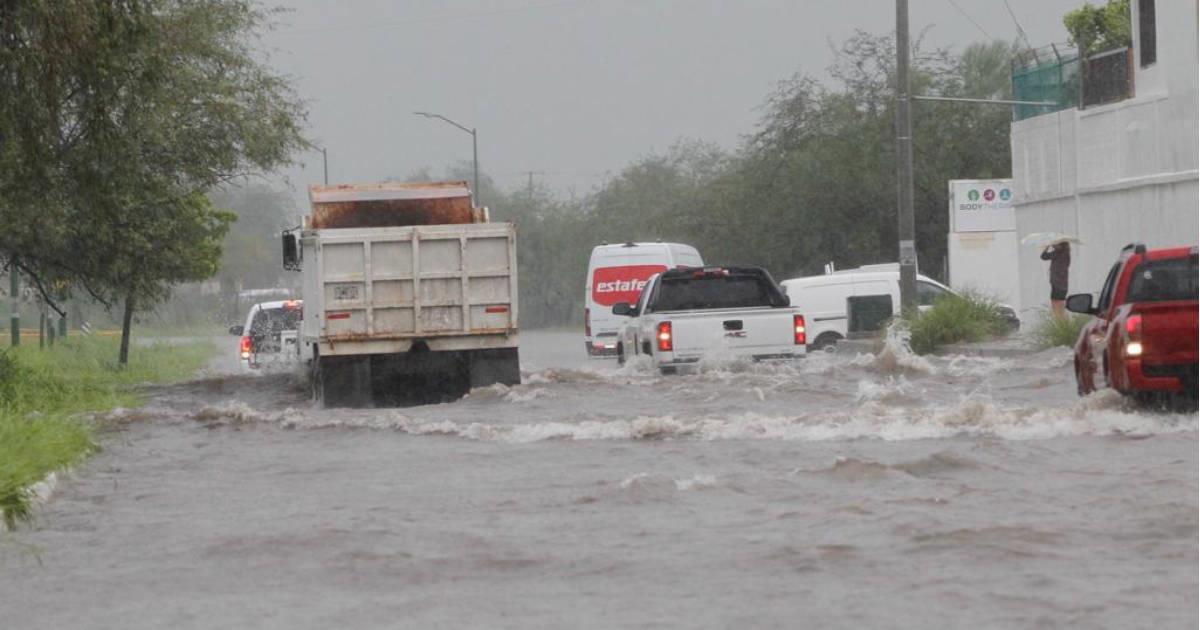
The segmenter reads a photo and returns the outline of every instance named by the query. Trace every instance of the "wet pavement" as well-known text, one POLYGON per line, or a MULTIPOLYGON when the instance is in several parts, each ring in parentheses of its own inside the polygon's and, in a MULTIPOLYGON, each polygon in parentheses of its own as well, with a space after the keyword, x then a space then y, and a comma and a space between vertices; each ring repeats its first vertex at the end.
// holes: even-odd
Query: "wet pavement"
POLYGON ((147 407, 106 414, 103 451, 79 468, 39 510, 37 523, 0 541, 0 618, 5 626, 37 628, 382 627, 444 628, 909 627, 1195 627, 1197 623, 1197 414, 1144 412, 1109 394, 1077 399, 1066 350, 1010 358, 914 357, 894 345, 880 355, 818 355, 787 366, 710 361, 696 373, 664 377, 644 366, 585 359, 578 333, 526 332, 522 341, 523 386, 482 388, 457 403, 398 409, 325 410, 313 406, 299 374, 231 375, 232 356, 198 381, 151 390, 147 407))

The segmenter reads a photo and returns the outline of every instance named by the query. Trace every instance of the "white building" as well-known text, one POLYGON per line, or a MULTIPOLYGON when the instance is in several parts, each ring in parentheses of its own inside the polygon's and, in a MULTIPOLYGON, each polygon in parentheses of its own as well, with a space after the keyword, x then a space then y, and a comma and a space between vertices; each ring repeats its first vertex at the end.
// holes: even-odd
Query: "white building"
MULTIPOLYGON (((1131 0, 1133 45, 1125 61, 1133 69, 1127 99, 1040 115, 1013 123, 1011 134, 1017 236, 1049 231, 1076 234, 1085 242, 1072 250, 1070 293, 1098 292, 1121 247, 1131 242, 1144 242, 1150 247, 1196 244, 1200 230, 1198 186, 1197 1, 1191 0, 1131 0)), ((1036 248, 1021 247, 1019 259, 1020 308, 1024 320, 1049 304, 1047 263, 1040 260, 1036 248)))

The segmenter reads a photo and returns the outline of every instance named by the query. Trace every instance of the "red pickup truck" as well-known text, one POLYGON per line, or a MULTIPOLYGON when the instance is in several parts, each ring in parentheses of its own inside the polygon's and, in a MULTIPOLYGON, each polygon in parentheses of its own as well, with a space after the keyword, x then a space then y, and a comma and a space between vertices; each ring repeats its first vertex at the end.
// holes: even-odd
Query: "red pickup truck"
POLYGON ((1197 395, 1198 319, 1197 286, 1198 282, 1197 247, 1179 247, 1148 250, 1143 244, 1125 246, 1109 274, 1095 307, 1090 294, 1071 295, 1067 301, 1067 310, 1095 316, 1083 329, 1075 346, 1075 371, 1079 394, 1086 395, 1103 386, 1143 399, 1149 399, 1161 393, 1183 393, 1194 399, 1197 395))

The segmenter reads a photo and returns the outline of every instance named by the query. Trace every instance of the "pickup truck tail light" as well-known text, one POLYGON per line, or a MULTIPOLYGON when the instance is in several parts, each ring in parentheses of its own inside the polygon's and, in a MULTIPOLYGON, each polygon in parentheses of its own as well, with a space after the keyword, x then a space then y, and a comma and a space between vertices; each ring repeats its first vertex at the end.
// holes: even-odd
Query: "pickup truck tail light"
POLYGON ((794 343, 797 345, 806 345, 806 329, 804 315, 794 315, 794 343))
POLYGON ((672 326, 670 321, 659 322, 656 331, 656 338, 658 350, 662 352, 669 352, 673 350, 672 326))
POLYGON ((592 336, 590 322, 590 308, 585 307, 585 336, 590 338, 592 336))
POLYGON ((240 339, 240 355, 242 359, 249 359, 251 354, 251 338, 248 336, 242 336, 240 339))
POLYGON ((1140 357, 1143 351, 1143 347, 1141 342, 1142 330, 1142 314, 1130 314, 1125 321, 1125 334, 1126 338, 1125 355, 1132 357, 1140 357))

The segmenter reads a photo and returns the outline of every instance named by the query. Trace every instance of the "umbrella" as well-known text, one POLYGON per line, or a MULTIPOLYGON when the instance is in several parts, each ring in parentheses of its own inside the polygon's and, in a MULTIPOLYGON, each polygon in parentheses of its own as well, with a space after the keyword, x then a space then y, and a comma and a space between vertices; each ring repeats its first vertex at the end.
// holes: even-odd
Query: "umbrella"
POLYGON ((1025 236, 1021 239, 1021 243, 1025 245, 1034 245, 1047 246, 1065 242, 1076 244, 1083 244, 1082 240, 1075 236, 1054 232, 1036 232, 1025 236))

